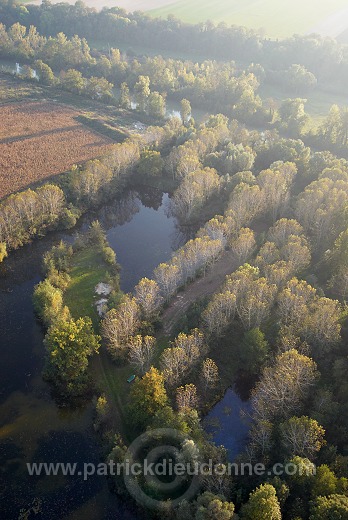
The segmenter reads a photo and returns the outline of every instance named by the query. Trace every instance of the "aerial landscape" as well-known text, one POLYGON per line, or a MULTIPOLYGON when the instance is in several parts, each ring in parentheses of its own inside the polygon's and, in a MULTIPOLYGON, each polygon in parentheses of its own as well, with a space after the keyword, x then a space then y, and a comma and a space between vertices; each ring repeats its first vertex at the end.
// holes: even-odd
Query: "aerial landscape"
POLYGON ((348 520, 348 6, 345 0, 294 1, 284 0, 94 0, 61 2, 46 0, 0 0, 0 479, 0 520, 348 520))

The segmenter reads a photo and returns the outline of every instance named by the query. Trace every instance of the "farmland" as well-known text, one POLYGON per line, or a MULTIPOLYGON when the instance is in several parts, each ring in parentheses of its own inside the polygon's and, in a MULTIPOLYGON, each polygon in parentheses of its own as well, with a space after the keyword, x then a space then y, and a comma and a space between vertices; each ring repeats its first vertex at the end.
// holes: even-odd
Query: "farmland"
MULTIPOLYGON (((337 37, 348 28, 347 13, 346 9, 347 5, 346 0, 333 0, 329 2, 325 0, 308 0, 304 2, 297 0, 291 2, 284 0, 246 0, 242 2, 238 0, 217 0, 213 2, 208 0, 86 0, 85 5, 99 9, 105 6, 109 8, 117 6, 123 8, 128 12, 141 11, 146 12, 152 16, 166 18, 170 13, 188 23, 198 23, 210 20, 216 23, 224 22, 228 25, 241 25, 258 31, 260 30, 267 36, 277 38, 283 38, 298 34, 302 34, 316 32, 325 36, 337 37)), ((28 0, 28 3, 40 4, 42 0, 28 0)), ((66 0, 73 5, 76 0, 66 0)), ((53 0, 53 3, 59 3, 60 0, 53 0)))
POLYGON ((0 198, 69 169, 73 164, 82 162, 103 154, 113 141, 87 128, 77 120, 80 112, 69 107, 49 101, 36 102, 32 101, 24 103, 16 103, 0 106, 0 118, 2 122, 0 133, 0 198))

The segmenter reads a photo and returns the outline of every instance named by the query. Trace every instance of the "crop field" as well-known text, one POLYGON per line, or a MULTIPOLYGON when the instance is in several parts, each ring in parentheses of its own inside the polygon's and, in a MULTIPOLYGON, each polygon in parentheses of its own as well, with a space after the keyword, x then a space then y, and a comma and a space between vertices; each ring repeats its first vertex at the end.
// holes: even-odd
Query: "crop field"
POLYGON ((0 106, 0 198, 69 169, 74 163, 80 163, 103 154, 111 144, 111 140, 87 128, 76 119, 82 114, 71 108, 49 101, 12 103, 0 106))

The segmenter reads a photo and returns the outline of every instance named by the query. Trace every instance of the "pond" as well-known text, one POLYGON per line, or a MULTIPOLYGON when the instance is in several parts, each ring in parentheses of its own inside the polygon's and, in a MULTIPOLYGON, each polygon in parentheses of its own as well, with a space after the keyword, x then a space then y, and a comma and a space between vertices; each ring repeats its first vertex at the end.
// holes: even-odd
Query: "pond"
POLYGON ((32 294, 34 286, 42 278, 40 266, 43 254, 61 239, 71 242, 76 231, 86 229, 91 221, 98 218, 106 230, 110 245, 115 249, 121 268, 121 286, 124 291, 130 291, 142 276, 150 276, 157 264, 169 259, 173 250, 179 247, 184 238, 177 227, 176 219, 167 216, 166 207, 169 196, 153 189, 139 189, 125 193, 122 199, 85 216, 76 229, 68 233, 56 233, 12 253, 0 268, 0 345, 1 353, 0 376, 0 462, 2 470, 0 474, 0 519, 17 520, 21 508, 28 509, 35 497, 41 498, 43 514, 38 516, 45 520, 106 520, 115 518, 115 510, 124 520, 140 518, 108 492, 105 477, 92 477, 85 483, 81 476, 69 477, 28 477, 26 462, 99 462, 98 441, 92 429, 93 409, 91 402, 77 411, 57 407, 50 394, 50 389, 41 378, 44 356, 43 331, 34 314, 32 304, 32 294))
POLYGON ((212 408, 204 420, 204 427, 206 431, 210 436, 211 440, 218 446, 224 445, 227 450, 229 462, 233 462, 245 447, 247 440, 250 422, 248 415, 252 409, 249 401, 243 401, 234 389, 229 388, 222 399, 212 408))

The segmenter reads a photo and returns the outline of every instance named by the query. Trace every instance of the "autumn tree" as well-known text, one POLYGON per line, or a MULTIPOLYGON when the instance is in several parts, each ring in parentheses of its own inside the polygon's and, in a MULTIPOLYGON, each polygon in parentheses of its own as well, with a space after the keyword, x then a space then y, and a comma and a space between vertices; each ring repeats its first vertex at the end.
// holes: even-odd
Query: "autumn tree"
POLYGON ((176 404, 179 412, 184 412, 191 409, 195 409, 198 401, 197 392, 196 386, 192 384, 187 384, 176 389, 176 404))
POLYGON ((292 456, 296 455, 312 459, 314 455, 318 452, 325 443, 324 439, 325 431, 318 423, 317 421, 308 417, 303 416, 301 417, 292 417, 280 425, 281 437, 281 441, 285 449, 292 456))
POLYGON ((182 121, 183 125, 187 124, 190 118, 192 111, 190 102, 186 99, 182 99, 180 105, 180 113, 182 121))
POLYGON ((257 384, 252 395, 253 416, 256 421, 263 420, 272 420, 277 417, 286 418, 300 408, 302 402, 307 396, 317 377, 316 365, 314 361, 307 357, 298 353, 296 350, 290 350, 277 357, 273 365, 264 369, 261 379, 257 384))
POLYGON ((117 360, 124 360, 127 354, 130 337, 134 335, 139 325, 139 308, 134 297, 126 295, 116 309, 111 309, 106 315, 102 323, 102 336, 106 344, 106 346, 112 357, 117 360))
POLYGON ((156 341, 154 337, 148 336, 143 337, 140 335, 136 335, 138 336, 131 337, 128 342, 128 357, 129 361, 134 368, 142 375, 149 370, 155 353, 156 347, 156 341))
POLYGON ((237 237, 231 241, 231 249, 236 256, 240 264, 244 264, 251 256, 255 250, 256 246, 255 234, 251 229, 247 228, 241 228, 237 237))
POLYGON ((145 320, 152 320, 159 308, 162 302, 159 286, 155 280, 151 280, 147 278, 142 278, 135 288, 135 299, 140 309, 142 318, 145 320))
POLYGON ((251 493, 248 501, 242 508, 241 513, 241 517, 246 520, 281 520, 281 514, 280 505, 277 497, 275 488, 269 484, 263 484, 252 493, 251 493))
POLYGON ((94 334, 91 320, 88 316, 77 320, 69 319, 66 321, 60 321, 56 323, 49 329, 45 339, 45 345, 47 350, 48 356, 46 371, 47 376, 65 393, 69 395, 75 395, 84 391, 87 380, 87 376, 88 360, 93 354, 98 352, 100 344, 100 337, 94 334))
POLYGON ((171 348, 166 348, 163 352, 160 359, 160 365, 163 376, 166 382, 169 386, 173 386, 179 384, 189 370, 190 369, 187 355, 183 349, 179 347, 173 347, 171 348))
POLYGON ((147 426, 152 418, 162 409, 168 404, 168 399, 164 384, 164 379, 162 374, 155 368, 151 367, 149 371, 140 379, 136 380, 131 390, 129 410, 131 419, 139 428, 143 428, 147 426))
POLYGON ((139 76, 138 80, 134 86, 135 96, 139 111, 143 112, 147 111, 148 101, 151 91, 150 90, 150 78, 147 76, 139 76))
POLYGON ((200 379, 205 393, 208 389, 212 389, 216 387, 219 381, 219 373, 218 368, 215 362, 212 359, 208 358, 203 361, 200 375, 200 379))
POLYGON ((2 242, 0 242, 0 264, 7 256, 7 250, 6 243, 2 242))
POLYGON ((205 492, 197 498, 196 508, 196 512, 194 518, 196 520, 231 520, 234 516, 235 507, 233 503, 227 501, 224 497, 219 495, 215 495, 209 492, 205 492))

